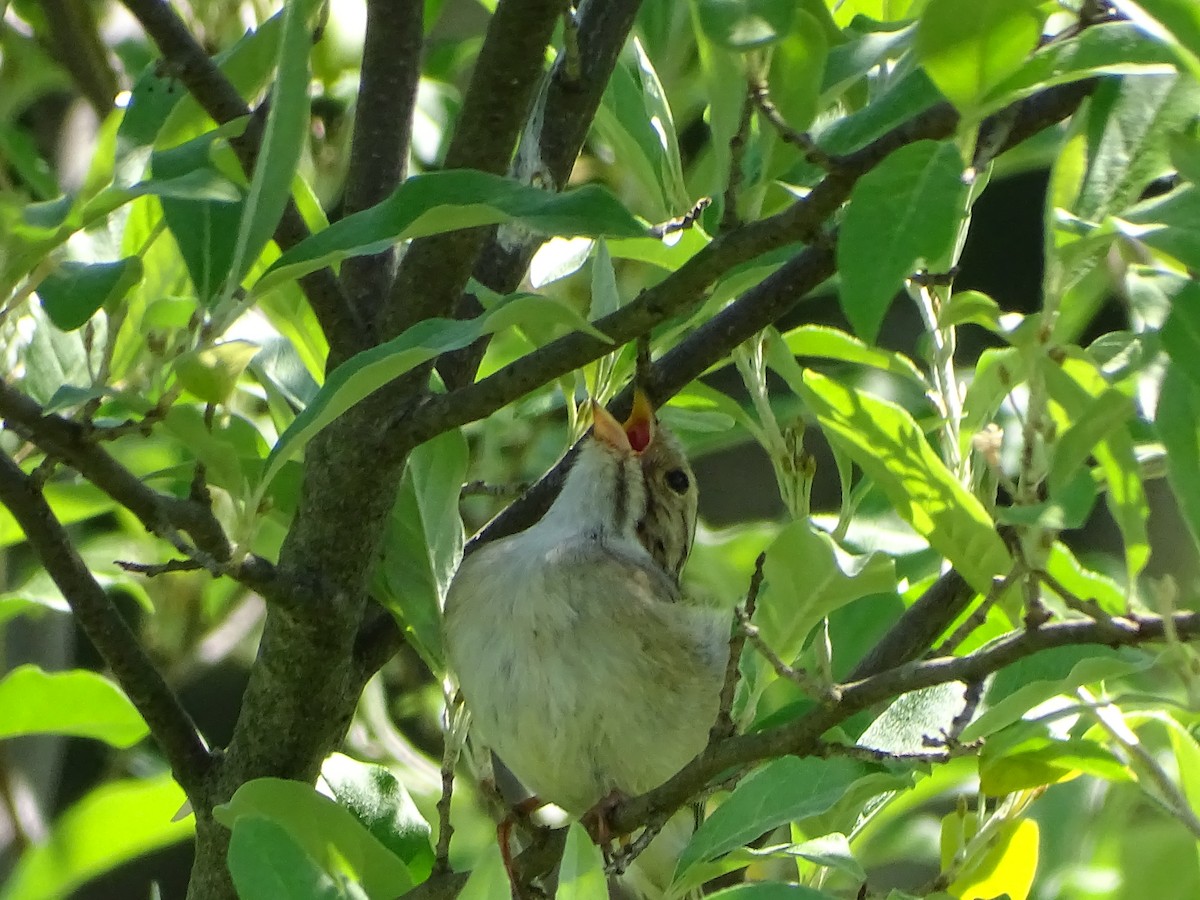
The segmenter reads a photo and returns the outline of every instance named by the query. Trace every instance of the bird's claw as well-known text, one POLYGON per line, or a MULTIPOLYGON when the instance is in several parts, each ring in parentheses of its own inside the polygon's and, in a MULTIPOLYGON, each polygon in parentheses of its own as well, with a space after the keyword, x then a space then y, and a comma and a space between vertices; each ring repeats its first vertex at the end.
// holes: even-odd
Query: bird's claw
POLYGON ((628 799, 628 795, 617 789, 613 789, 610 793, 600 799, 579 820, 594 842, 601 848, 606 864, 611 861, 613 855, 612 846, 614 835, 608 819, 620 804, 628 799))

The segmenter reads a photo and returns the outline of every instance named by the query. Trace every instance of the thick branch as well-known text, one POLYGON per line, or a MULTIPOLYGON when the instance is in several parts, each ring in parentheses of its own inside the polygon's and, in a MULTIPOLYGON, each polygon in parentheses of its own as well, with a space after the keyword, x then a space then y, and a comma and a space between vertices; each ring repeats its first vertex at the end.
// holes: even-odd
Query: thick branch
POLYGON ((177 779, 195 806, 206 802, 211 758, 191 720, 126 623, 92 575, 39 490, 9 456, 0 453, 0 500, 9 510, 71 608, 76 621, 104 659, 116 679, 145 720, 177 779))
MULTIPOLYGON (((123 0, 124 4, 139 21, 170 65, 170 71, 180 80, 209 116, 220 124, 248 115, 250 110, 238 91, 207 55, 169 3, 159 0, 123 0)), ((368 346, 366 329, 356 316, 331 270, 324 269, 306 276, 299 282, 331 346, 331 363, 368 346)), ((290 248, 310 234, 294 202, 290 199, 273 236, 282 249, 290 248)), ((252 174, 260 151, 261 131, 251 126, 244 134, 229 141, 247 175, 252 174)))
MULTIPOLYGON (((860 710, 909 692, 951 682, 977 682, 1018 661, 1050 648, 1077 645, 1135 646, 1164 639, 1167 623, 1159 616, 1112 620, 1122 627, 1118 635, 1093 620, 1071 620, 1013 634, 971 654, 911 663, 840 687, 840 702, 817 708, 791 724, 733 738, 712 746, 660 787, 620 805, 610 817, 609 824, 615 834, 631 833, 654 815, 680 808, 721 773, 787 754, 804 755, 812 753, 824 733, 860 710)), ((1183 613, 1173 616, 1170 624, 1184 641, 1200 636, 1200 613, 1183 613)))
MULTIPOLYGON (((345 215, 349 215, 375 205, 391 194, 405 177, 420 70, 424 4, 419 0, 369 0, 361 75, 345 191, 345 215)), ((391 285, 396 252, 391 249, 375 255, 350 259, 343 264, 341 276, 348 296, 362 321, 374 322, 391 285)))
MULTIPOLYGON (((501 0, 490 22, 444 162, 445 169, 468 168, 499 174, 506 171, 544 67, 545 50, 565 3, 561 0, 501 0)), ((453 312, 489 231, 478 227, 414 241, 404 256, 393 288, 384 333, 389 336, 431 316, 446 316, 453 312)))
POLYGON ((48 26, 55 58, 71 75, 74 82, 98 116, 103 119, 112 108, 114 99, 119 88, 117 77, 109 61, 106 48, 98 32, 92 5, 71 0, 43 0, 41 7, 48 26))
MULTIPOLYGON (((576 14, 576 68, 567 64, 567 52, 560 53, 531 111, 510 171, 511 176, 522 182, 560 191, 566 185, 642 0, 584 0, 576 14)), ((504 295, 517 289, 543 236, 513 227, 502 227, 491 232, 472 274, 481 284, 504 295)), ((463 387, 473 380, 489 339, 484 337, 471 346, 440 359, 438 369, 449 388, 463 387)), ((461 318, 477 315, 483 309, 471 294, 462 297, 456 314, 461 318)))
POLYGON ((229 565, 231 547, 219 523, 206 505, 196 500, 180 498, 155 491, 115 459, 99 444, 89 438, 86 426, 52 414, 45 414, 38 404, 6 383, 0 381, 0 415, 9 427, 25 436, 49 455, 63 461, 118 503, 131 511, 149 532, 170 541, 174 531, 184 532, 193 540, 197 549, 223 567, 222 571, 269 599, 278 599, 274 569, 263 560, 253 559, 229 565))

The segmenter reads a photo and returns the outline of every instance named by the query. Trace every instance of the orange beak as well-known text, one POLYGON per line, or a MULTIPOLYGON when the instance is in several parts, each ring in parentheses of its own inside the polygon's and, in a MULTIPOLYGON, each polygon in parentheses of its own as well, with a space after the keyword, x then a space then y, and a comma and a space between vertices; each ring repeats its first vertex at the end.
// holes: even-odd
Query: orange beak
POLYGON ((631 414, 624 424, 620 423, 601 405, 592 400, 592 408, 594 423, 593 434, 599 439, 616 449, 641 454, 654 439, 655 423, 654 413, 648 399, 642 391, 636 390, 631 414))

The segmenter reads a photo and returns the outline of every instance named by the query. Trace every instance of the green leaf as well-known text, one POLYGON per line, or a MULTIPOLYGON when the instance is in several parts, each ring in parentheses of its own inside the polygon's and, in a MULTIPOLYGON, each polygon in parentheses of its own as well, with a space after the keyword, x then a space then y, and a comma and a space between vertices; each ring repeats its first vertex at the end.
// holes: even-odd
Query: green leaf
POLYGON ((1129 22, 1114 22, 1090 26, 1071 37, 1050 42, 1038 50, 1014 73, 997 84, 988 93, 984 109, 996 108, 1051 86, 1073 82, 1098 75, 1167 74, 1172 70, 1173 57, 1170 51, 1129 22))
POLYGON ((1200 386, 1186 375, 1180 366, 1173 359, 1164 377, 1157 408, 1156 423, 1159 436, 1166 448, 1168 479, 1181 514, 1196 547, 1200 549, 1200 386))
POLYGON ((1120 0, 1114 0, 1114 6, 1124 14, 1137 27, 1173 49, 1179 60, 1190 72, 1194 78, 1200 79, 1200 7, 1192 0, 1120 0))
MULTIPOLYGON (((1106 503, 1121 532, 1126 552, 1126 571, 1129 583, 1133 584, 1148 561, 1150 552, 1147 528, 1149 510, 1131 431, 1128 427, 1118 427, 1109 431, 1105 439, 1094 446, 1093 453, 1103 471, 1107 486, 1106 503)), ((1060 428, 1083 418, 1095 398, 1103 396, 1109 388, 1104 375, 1094 361, 1080 351, 1069 351, 1058 365, 1043 357, 1038 361, 1051 399, 1063 409, 1058 418, 1060 428)))
POLYGON ((818 100, 829 49, 827 37, 815 17, 802 10, 796 10, 794 26, 786 38, 778 43, 772 52, 770 80, 772 101, 784 119, 792 128, 802 131, 808 129, 819 110, 818 100))
POLYGON ((878 97, 858 111, 837 120, 818 135, 821 147, 831 153, 847 153, 859 148, 943 100, 942 95, 922 69, 916 68, 891 81, 878 97))
POLYGON ((771 761, 742 781, 728 798, 698 829, 680 857, 676 870, 676 879, 694 865, 717 857, 743 845, 785 822, 801 820, 828 811, 866 770, 861 763, 843 758, 820 759, 786 756, 771 761))
POLYGON ((1193 119, 1200 104, 1200 85, 1190 79, 1176 76, 1144 76, 1103 82, 1092 99, 1088 113, 1089 139, 1088 168, 1076 202, 1070 205, 1059 203, 1084 220, 1099 223, 1109 214, 1119 214, 1137 199, 1153 180, 1171 171, 1168 137, 1183 130, 1193 119))
MULTIPOLYGON (((1026 900, 1037 868, 1039 832, 1039 825, 1033 818, 1003 822, 990 841, 987 850, 961 872, 948 888, 953 897, 988 898, 1006 896, 1011 900, 1026 900)), ((951 813, 942 820, 942 866, 947 867, 953 859, 958 848, 956 841, 964 829, 959 813, 951 813)))
POLYGON ((1191 270, 1200 267, 1200 204, 1200 188, 1190 184, 1186 184, 1166 194, 1140 203, 1133 207, 1117 221, 1117 227, 1126 235, 1182 263, 1191 270))
POLYGON ((312 41, 307 22, 316 0, 290 0, 284 7, 278 54, 277 74, 258 156, 243 209, 225 290, 231 293, 238 286, 274 233, 291 193, 291 186, 310 125, 309 85, 310 81, 309 57, 312 41))
POLYGON ((949 302, 938 312, 938 325, 943 329, 968 324, 980 325, 994 332, 1001 331, 1000 320, 1003 312, 997 302, 989 296, 978 291, 970 290, 956 292, 952 295, 949 302))
POLYGON ((1079 598, 1094 601, 1109 615, 1125 615, 1128 605, 1125 591, 1112 578, 1084 567, 1074 556, 1068 547, 1060 541, 1056 541, 1051 549, 1046 565, 1046 570, 1063 588, 1079 598))
POLYGON ((978 0, 967 7, 957 0, 930 0, 919 20, 914 46, 914 56, 945 96, 965 115, 974 115, 979 101, 989 89, 1017 70, 1036 46, 1041 35, 1043 18, 1036 0, 978 0))
POLYGON ((848 603, 869 595, 895 591, 896 575, 893 560, 881 552, 858 556, 845 551, 826 533, 817 529, 807 520, 797 520, 786 527, 769 547, 764 568, 764 587, 755 614, 755 621, 765 642, 783 659, 789 662, 797 657, 808 634, 822 618, 848 603))
POLYGON ((100 263, 65 262, 45 278, 38 286, 37 291, 48 316, 57 327, 65 331, 77 329, 87 322, 96 311, 107 304, 115 304, 143 277, 142 262, 136 257, 128 257, 114 262, 100 263))
POLYGON ((30 190, 36 199, 45 200, 55 197, 59 192, 55 173, 38 152, 36 143, 25 129, 6 122, 0 124, 0 157, 8 161, 20 178, 30 190))
POLYGON ((273 778, 263 778, 247 782, 239 787, 229 802, 214 808, 214 818, 228 828, 235 829, 240 821, 247 817, 267 819, 281 827, 325 872, 337 873, 347 866, 357 877, 369 896, 395 897, 411 888, 413 883, 406 865, 386 847, 348 811, 304 783, 273 778))
POLYGON ((886 60, 900 58, 912 42, 916 26, 912 23, 902 25, 895 30, 869 31, 860 35, 854 35, 851 40, 830 49, 821 87, 821 100, 826 103, 836 99, 849 87, 886 60))
POLYGON ((119 748, 130 747, 143 739, 149 731, 140 714, 118 686, 97 673, 85 670, 49 673, 34 665, 22 665, 7 674, 0 682, 0 739, 30 734, 52 733, 99 739, 119 748))
POLYGON ((899 515, 954 565, 972 587, 985 595, 990 589, 993 578, 1007 573, 1011 565, 1010 557, 981 503, 947 469, 909 414, 900 407, 861 391, 856 391, 810 370, 805 372, 801 388, 804 400, 819 421, 827 437, 853 459, 890 499, 899 515))
MULTIPOLYGON (((162 197, 163 217, 184 260, 196 294, 203 304, 210 303, 222 287, 233 263, 244 201, 232 203, 208 199, 162 197)), ((150 166, 157 180, 169 180, 185 178, 225 178, 213 161, 214 151, 227 136, 238 131, 239 126, 223 126, 169 149, 157 149, 152 153, 150 166)))
POLYGON ((591 839, 584 828, 577 822, 572 822, 569 827, 565 848, 560 862, 557 897, 563 900, 608 900, 609 895, 604 868, 604 862, 600 849, 591 839))
POLYGON ((1054 732, 1054 723, 1033 720, 1018 722, 989 737, 980 755, 980 790, 991 797, 1003 797, 1007 794, 1062 782, 1084 773, 1111 781, 1130 781, 1131 776, 1128 770, 1106 747, 1094 740, 1068 737, 1054 732))
POLYGON ((664 197, 675 212, 684 212, 692 202, 684 182, 683 170, 674 119, 666 91, 662 84, 649 56, 645 51, 639 38, 634 36, 632 43, 637 66, 637 74, 641 85, 642 127, 649 129, 657 146, 656 156, 659 182, 662 186, 664 197))
POLYGON ((915 271, 920 261, 935 266, 951 246, 964 208, 965 186, 962 180, 963 165, 957 148, 953 144, 922 140, 901 148, 858 181, 852 192, 837 244, 838 269, 842 277, 841 305, 858 335, 873 343, 886 312, 904 279, 915 271))
POLYGON ((1047 650, 1021 660, 998 673, 987 689, 984 711, 963 730, 962 741, 971 741, 988 736, 1020 719, 1031 708, 1057 695, 1074 691, 1078 687, 1140 671, 1150 665, 1152 661, 1136 651, 1117 650, 1101 647, 1063 647, 1047 650))
POLYGON ((493 840, 488 840, 481 855, 472 869, 466 883, 458 896, 458 900, 511 900, 512 893, 497 842, 493 840))
POLYGON ((1052 498, 1071 482, 1088 459, 1096 445, 1108 438, 1114 431, 1130 422, 1136 413, 1131 399, 1119 391, 1110 388, 1089 401, 1078 414, 1072 416, 1068 427, 1057 438, 1054 448, 1054 455, 1048 478, 1048 485, 1052 498))
POLYGON ((443 353, 465 347, 483 335, 492 333, 520 321, 526 310, 507 303, 474 319, 466 320, 429 319, 419 323, 392 340, 356 355, 333 371, 314 399, 277 441, 265 465, 258 489, 261 493, 286 461, 294 456, 320 431, 353 405, 396 378, 443 353))
POLYGON ((925 387, 925 379, 909 358, 899 353, 873 347, 839 329, 821 325, 802 325, 784 334, 784 341, 788 349, 794 356, 832 359, 872 367, 909 379, 921 387, 925 387))
POLYGON ((239 900, 336 900, 345 896, 332 879, 281 825, 266 818, 245 815, 233 825, 228 854, 228 866, 239 900))
POLYGON ((389 521, 384 553, 377 579, 381 582, 381 595, 404 624, 408 637, 434 671, 440 671, 444 665, 441 644, 441 610, 447 589, 460 560, 464 544, 464 534, 459 508, 459 496, 469 463, 468 444, 460 430, 454 428, 417 448, 409 457, 398 496, 389 521))
POLYGON ((720 47, 738 51, 745 51, 777 42, 787 35, 791 29, 796 9, 794 0, 698 0, 696 7, 702 29, 707 37, 720 47))
POLYGON ((435 859, 430 842, 430 828, 405 788, 389 770, 381 766, 361 762, 335 752, 325 760, 321 769, 321 783, 326 786, 339 805, 347 809, 389 850, 406 864, 414 881, 419 882, 428 877, 435 859))
POLYGON ((593 184, 558 194, 519 184, 505 177, 469 170, 433 172, 412 177, 399 186, 390 197, 375 206, 345 218, 300 242, 281 255, 252 287, 256 296, 284 281, 294 279, 347 258, 380 252, 404 240, 472 227, 514 221, 545 234, 630 237, 643 236, 646 230, 608 190, 593 184))
POLYGON ((74 890, 93 878, 143 854, 182 841, 193 833, 194 821, 189 817, 179 822, 173 819, 187 798, 169 774, 158 774, 147 778, 111 782, 94 789, 65 811, 53 825, 48 839, 26 848, 0 893, 2 900, 47 900, 71 896, 74 890))
POLYGON ((259 346, 244 340, 233 340, 200 349, 194 349, 181 354, 174 363, 174 371, 181 385, 198 398, 209 404, 223 403, 232 394, 242 373, 259 350, 259 346))

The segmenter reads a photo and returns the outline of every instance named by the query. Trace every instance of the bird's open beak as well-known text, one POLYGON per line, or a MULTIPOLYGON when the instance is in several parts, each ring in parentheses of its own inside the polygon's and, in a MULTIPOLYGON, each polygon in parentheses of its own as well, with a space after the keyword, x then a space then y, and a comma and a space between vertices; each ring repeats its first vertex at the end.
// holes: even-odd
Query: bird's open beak
POLYGON ((631 414, 624 424, 623 428, 632 449, 637 453, 642 453, 653 442, 655 427, 655 418, 653 409, 647 397, 640 389, 636 389, 631 414))
POLYGON ((641 390, 636 390, 631 414, 624 424, 620 423, 601 405, 592 400, 592 408, 594 423, 593 433, 598 439, 619 450, 640 454, 645 451, 654 438, 655 420, 653 409, 646 395, 641 390))

